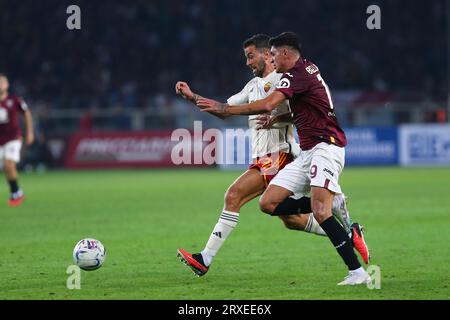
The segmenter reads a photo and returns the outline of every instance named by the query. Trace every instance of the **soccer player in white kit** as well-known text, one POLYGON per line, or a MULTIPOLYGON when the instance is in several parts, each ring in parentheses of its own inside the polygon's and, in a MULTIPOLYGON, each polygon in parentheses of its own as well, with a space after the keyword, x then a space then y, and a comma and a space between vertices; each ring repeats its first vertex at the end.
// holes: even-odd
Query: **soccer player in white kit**
MULTIPOLYGON (((228 189, 225 195, 224 207, 218 222, 215 226, 203 251, 199 253, 192 254, 182 249, 178 249, 177 256, 199 276, 204 275, 208 270, 214 257, 226 239, 238 223, 240 208, 246 203, 262 194, 273 177, 299 154, 299 147, 294 138, 288 103, 282 103, 274 110, 261 129, 262 121, 260 116, 255 115, 249 117, 249 125, 252 131, 252 155, 253 161, 248 170, 241 175, 228 189)), ((255 35, 244 42, 244 48, 247 64, 253 71, 255 77, 248 82, 242 91, 229 98, 227 103, 237 105, 251 102, 265 98, 274 90, 281 77, 280 73, 275 73, 271 60, 269 42, 270 37, 266 35, 255 35)), ((304 214, 280 216, 287 228, 323 235, 326 235, 314 218, 311 212, 310 198, 296 195, 300 200, 304 200, 305 207, 298 213, 308 213, 304 214)), ((187 83, 179 81, 176 85, 176 93, 195 103, 200 96, 192 92, 187 83)), ((337 215, 348 215, 345 205, 345 200, 342 196, 335 199, 333 212, 337 215)))
MULTIPOLYGON (((284 32, 278 36, 270 39, 271 50, 276 71, 284 73, 275 90, 265 98, 248 104, 234 105, 225 104, 208 99, 198 98, 197 105, 205 112, 214 112, 223 115, 251 115, 270 112, 277 108, 279 104, 287 100, 289 101, 294 123, 300 138, 301 153, 298 158, 283 169, 271 183, 261 198, 260 205, 262 211, 272 214, 281 207, 284 213, 288 208, 295 215, 298 209, 289 198, 296 193, 310 191, 314 215, 349 270, 348 276, 338 285, 350 285, 365 284, 371 281, 370 276, 357 259, 353 249, 356 248, 363 258, 364 262, 368 264, 370 256, 362 235, 359 238, 361 252, 355 244, 355 237, 351 238, 332 214, 332 202, 334 197, 342 193, 338 180, 345 163, 345 147, 347 143, 345 133, 338 123, 329 89, 323 79, 319 69, 314 63, 302 57, 298 36, 292 32, 284 32)), ((360 225, 355 223, 352 227, 358 241, 360 225)))

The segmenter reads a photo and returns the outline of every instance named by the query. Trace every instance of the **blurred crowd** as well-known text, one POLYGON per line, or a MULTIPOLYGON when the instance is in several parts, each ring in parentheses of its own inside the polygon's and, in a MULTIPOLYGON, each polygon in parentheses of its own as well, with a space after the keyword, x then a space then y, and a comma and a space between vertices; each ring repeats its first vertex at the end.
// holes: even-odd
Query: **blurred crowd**
MULTIPOLYGON (((422 1, 369 1, 323 0, 245 1, 229 0, 225 1, 191 0, 187 1, 151 0, 115 1, 111 0, 79 1, 48 0, 44 1, 25 0, 21 1, 5 0, 0 2, 0 71, 10 75, 15 91, 30 100, 44 102, 58 109, 77 109, 116 108, 119 114, 122 108, 151 108, 161 96, 172 98, 176 80, 185 80, 190 82, 194 90, 209 96, 223 96, 238 91, 251 75, 246 68, 242 50, 242 41, 256 33, 276 34, 288 30, 298 32, 303 44, 303 55, 317 63, 332 90, 369 90, 395 92, 406 96, 418 94, 436 99, 445 99, 448 85, 447 70, 445 1, 441 0, 428 1, 425 6, 422 1), (71 31, 66 28, 66 9, 69 4, 78 4, 81 9, 81 30, 71 31), (368 30, 366 26, 366 7, 371 4, 378 4, 381 9, 381 30, 368 30)), ((88 119, 84 125, 89 126, 88 119)))

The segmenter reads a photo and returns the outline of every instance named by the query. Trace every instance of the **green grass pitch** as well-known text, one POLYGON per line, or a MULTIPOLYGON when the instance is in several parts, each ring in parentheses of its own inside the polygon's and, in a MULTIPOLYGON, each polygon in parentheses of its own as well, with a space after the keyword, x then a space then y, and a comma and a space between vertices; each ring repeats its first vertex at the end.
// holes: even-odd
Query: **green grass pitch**
POLYGON ((241 173, 210 170, 156 170, 51 172, 43 174, 22 174, 21 183, 27 194, 27 201, 19 208, 6 207, 7 187, 4 182, 0 186, 0 281, 0 299, 7 299, 248 299, 450 299, 450 168, 346 168, 341 178, 343 188, 350 198, 349 207, 353 218, 367 227, 366 239, 372 251, 372 264, 381 267, 381 289, 369 290, 366 286, 338 287, 336 283, 343 279, 347 271, 328 239, 310 234, 285 229, 280 220, 261 213, 255 200, 243 208, 238 226, 223 246, 206 276, 198 278, 176 258, 176 249, 181 247, 189 251, 198 251, 203 248, 222 208, 224 190, 241 173), (67 267, 72 264, 72 250, 77 241, 85 237, 93 237, 102 241, 109 252, 104 266, 97 271, 81 273, 81 290, 66 289, 67 267))

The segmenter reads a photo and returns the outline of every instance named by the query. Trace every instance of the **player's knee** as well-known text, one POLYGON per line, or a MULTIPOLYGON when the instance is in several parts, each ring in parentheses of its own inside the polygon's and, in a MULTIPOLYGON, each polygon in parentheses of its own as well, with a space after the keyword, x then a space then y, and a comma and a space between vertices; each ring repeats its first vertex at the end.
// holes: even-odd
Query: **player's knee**
POLYGON ((312 209, 315 219, 319 222, 317 223, 321 223, 327 219, 331 214, 323 201, 319 200, 315 199, 317 200, 312 200, 312 209))
POLYGON ((272 214, 275 210, 277 204, 273 202, 269 199, 267 199, 264 197, 262 197, 259 202, 260 210, 265 213, 270 214, 272 214))
POLYGON ((230 186, 225 194, 224 201, 226 206, 231 207, 238 207, 240 203, 241 199, 241 192, 240 188, 234 185, 230 186))
POLYGON ((5 160, 4 163, 4 170, 6 174, 6 175, 10 175, 15 173, 16 169, 16 163, 10 160, 5 160))

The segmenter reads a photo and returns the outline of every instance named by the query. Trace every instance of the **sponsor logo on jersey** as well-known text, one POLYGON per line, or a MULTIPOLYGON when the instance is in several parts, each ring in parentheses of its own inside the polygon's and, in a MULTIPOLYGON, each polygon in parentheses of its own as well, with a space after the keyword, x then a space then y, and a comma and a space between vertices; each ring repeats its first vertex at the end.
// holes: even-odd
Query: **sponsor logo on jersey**
POLYGON ((11 108, 12 107, 14 103, 13 100, 9 99, 6 101, 6 106, 7 108, 11 108))
POLYGON ((328 173, 332 176, 334 176, 334 173, 330 170, 326 168, 325 167, 323 171, 328 173))
POLYGON ((277 86, 277 88, 289 88, 291 84, 290 83, 289 79, 285 78, 284 78, 282 79, 281 79, 277 86))

